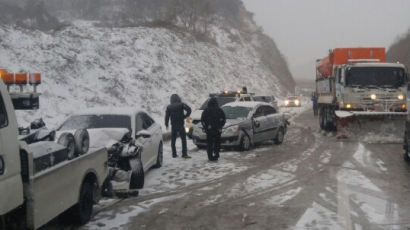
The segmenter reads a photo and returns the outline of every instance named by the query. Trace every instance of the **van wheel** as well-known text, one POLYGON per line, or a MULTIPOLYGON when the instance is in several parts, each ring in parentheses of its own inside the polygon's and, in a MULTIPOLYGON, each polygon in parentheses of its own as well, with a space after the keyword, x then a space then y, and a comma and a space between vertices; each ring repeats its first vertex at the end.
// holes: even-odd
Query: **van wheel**
POLYGON ((279 145, 283 143, 284 139, 284 134, 285 136, 284 129, 281 127, 278 131, 278 132, 274 140, 274 143, 277 145, 279 145))
POLYGON ((163 161, 163 146, 162 142, 159 144, 158 151, 156 165, 155 164, 154 168, 158 168, 162 167, 163 161))
POLYGON ((63 146, 68 150, 67 157, 69 160, 73 159, 79 155, 76 154, 75 147, 75 141, 74 136, 70 133, 63 133, 59 138, 57 142, 59 144, 63 146))
POLYGON ((88 181, 84 181, 82 187, 81 186, 80 197, 79 202, 75 205, 71 211, 72 213, 72 217, 75 222, 76 223, 82 225, 86 224, 91 218, 93 210, 94 198, 93 200, 94 185, 88 181))
POLYGON ((75 143, 75 151, 77 155, 82 155, 88 152, 89 149, 90 139, 88 131, 85 129, 79 129, 78 131, 77 129, 74 135, 75 143))
POLYGON ((144 184, 144 173, 143 166, 141 160, 142 159, 136 158, 129 161, 132 166, 131 168, 132 172, 131 175, 129 188, 132 189, 139 189, 143 188, 144 184))
POLYGON ((242 138, 241 139, 239 149, 241 151, 246 151, 250 150, 251 145, 250 138, 249 139, 248 135, 244 134, 242 138))

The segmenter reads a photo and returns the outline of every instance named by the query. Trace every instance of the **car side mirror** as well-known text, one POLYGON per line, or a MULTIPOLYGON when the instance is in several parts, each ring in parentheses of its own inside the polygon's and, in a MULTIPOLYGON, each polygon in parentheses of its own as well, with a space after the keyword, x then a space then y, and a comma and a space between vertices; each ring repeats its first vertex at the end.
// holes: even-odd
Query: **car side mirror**
POLYGON ((136 135, 136 139, 138 139, 142 137, 142 138, 146 139, 151 137, 152 135, 149 131, 145 130, 143 130, 139 131, 136 135))

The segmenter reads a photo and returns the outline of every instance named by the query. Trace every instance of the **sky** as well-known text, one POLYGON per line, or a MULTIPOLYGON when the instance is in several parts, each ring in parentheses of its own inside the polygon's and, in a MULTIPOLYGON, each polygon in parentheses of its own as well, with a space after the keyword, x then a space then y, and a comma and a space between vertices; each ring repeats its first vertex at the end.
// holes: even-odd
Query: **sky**
POLYGON ((248 10, 254 13, 254 17, 258 25, 262 26, 265 32, 272 37, 287 60, 291 71, 295 79, 314 79, 315 71, 315 60, 327 56, 329 49, 337 47, 361 47, 374 46, 387 48, 401 36, 407 33, 410 28, 410 0, 243 0, 248 10))

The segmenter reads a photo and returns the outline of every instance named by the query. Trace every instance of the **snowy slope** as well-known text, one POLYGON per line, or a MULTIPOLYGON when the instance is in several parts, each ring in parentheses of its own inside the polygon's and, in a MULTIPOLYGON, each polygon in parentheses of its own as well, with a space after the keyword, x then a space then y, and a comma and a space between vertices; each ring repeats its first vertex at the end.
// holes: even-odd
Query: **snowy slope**
POLYGON ((54 127, 71 114, 85 108, 107 106, 139 106, 150 112, 158 122, 162 122, 165 108, 172 93, 179 93, 185 102, 196 108, 201 104, 210 92, 218 92, 224 89, 238 89, 245 85, 251 91, 263 94, 283 95, 286 91, 282 90, 278 79, 261 62, 255 50, 255 45, 230 40, 227 32, 214 28, 213 36, 218 44, 195 41, 189 34, 168 29, 140 27, 128 28, 113 28, 97 27, 91 22, 77 21, 73 25, 52 34, 36 31, 24 30, 6 26, 0 26, 0 66, 14 72, 23 71, 42 73, 44 82, 39 89, 43 94, 41 98, 41 110, 33 112, 18 112, 20 123, 24 125, 36 118, 43 117, 49 127, 54 127))

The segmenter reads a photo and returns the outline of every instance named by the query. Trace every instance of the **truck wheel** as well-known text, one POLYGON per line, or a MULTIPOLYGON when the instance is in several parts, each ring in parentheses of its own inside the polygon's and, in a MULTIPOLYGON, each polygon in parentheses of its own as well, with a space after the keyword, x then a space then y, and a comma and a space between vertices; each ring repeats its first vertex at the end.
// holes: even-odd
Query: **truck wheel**
POLYGON ((143 166, 141 160, 142 159, 136 158, 129 161, 133 161, 131 162, 130 162, 132 166, 131 168, 132 172, 131 175, 129 188, 132 189, 139 189, 143 188, 144 184, 144 173, 143 166))
POLYGON ((87 223, 91 218, 93 210, 94 199, 93 198, 94 188, 93 184, 87 181, 84 181, 82 187, 81 186, 80 197, 79 201, 73 208, 73 220, 78 224, 83 225, 87 223))
POLYGON ((278 131, 278 132, 274 140, 274 143, 277 145, 279 145, 283 143, 285 134, 284 131, 285 130, 281 127, 278 131))
POLYGON ((57 142, 59 144, 65 147, 68 151, 68 152, 67 156, 69 160, 73 159, 79 155, 76 154, 75 147, 75 140, 73 135, 69 133, 63 133, 59 138, 57 142))
POLYGON ((403 156, 403 157, 406 162, 410 162, 410 152, 408 150, 408 143, 409 145, 408 141, 407 132, 405 133, 404 142, 404 151, 405 149, 403 156))
POLYGON ((404 155, 403 153, 403 157, 406 162, 410 162, 410 153, 406 148, 404 155))
POLYGON ((246 151, 250 150, 251 145, 250 138, 249 139, 248 135, 244 134, 241 139, 239 149, 241 151, 246 151))
POLYGON ((158 151, 156 165, 155 164, 154 168, 158 168, 162 167, 163 161, 163 146, 162 142, 159 144, 158 151))
POLYGON ((88 131, 85 129, 79 129, 78 131, 77 129, 74 135, 75 143, 75 149, 76 155, 82 155, 87 153, 89 149, 90 139, 88 131))

